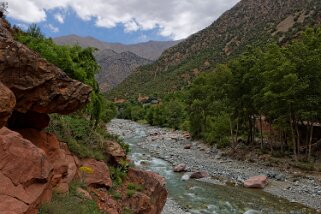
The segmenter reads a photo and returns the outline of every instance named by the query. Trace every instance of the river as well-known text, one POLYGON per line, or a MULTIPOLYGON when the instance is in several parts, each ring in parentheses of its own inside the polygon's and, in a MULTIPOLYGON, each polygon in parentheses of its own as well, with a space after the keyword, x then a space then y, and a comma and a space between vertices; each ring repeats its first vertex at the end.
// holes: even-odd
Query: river
MULTIPOLYGON (((130 158, 134 161, 136 166, 143 169, 155 172, 166 178, 169 197, 174 203, 179 205, 181 213, 202 214, 218 213, 219 214, 249 214, 262 213, 273 214, 282 213, 286 214, 290 213, 295 214, 316 213, 315 210, 306 207, 298 203, 292 203, 287 200, 268 193, 261 190, 251 189, 247 189, 240 186, 236 187, 234 186, 215 184, 209 181, 191 179, 186 181, 182 179, 183 173, 173 173, 173 164, 163 159, 159 158, 155 150, 150 150, 151 146, 154 148, 163 149, 151 137, 159 128, 141 125, 130 121, 120 120, 113 120, 108 126, 108 131, 123 138, 125 143, 129 144, 131 149, 130 158)), ((177 142, 170 138, 160 138, 157 140, 169 141, 173 140, 173 143, 177 142)), ((172 208, 164 214, 179 213, 172 208)), ((203 169, 206 169, 206 163, 204 163, 203 169)), ((168 154, 170 157, 174 154, 168 154)))

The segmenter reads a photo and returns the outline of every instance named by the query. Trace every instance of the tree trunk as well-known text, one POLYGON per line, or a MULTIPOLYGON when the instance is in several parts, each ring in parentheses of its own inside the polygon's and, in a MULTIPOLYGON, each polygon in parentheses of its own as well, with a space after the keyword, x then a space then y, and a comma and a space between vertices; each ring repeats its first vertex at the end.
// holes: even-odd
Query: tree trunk
POLYGON ((313 132, 314 124, 312 123, 310 128, 310 132, 309 145, 308 143, 309 146, 308 151, 309 149, 308 154, 308 160, 310 163, 311 159, 311 152, 312 146, 313 132))
POLYGON ((300 134, 298 126, 298 122, 295 122, 295 129, 297 136, 297 154, 300 155, 300 134))
POLYGON ((260 128, 261 142, 261 150, 263 150, 263 128, 262 121, 262 117, 260 114, 260 128))
POLYGON ((294 131, 293 124, 292 114, 290 112, 290 119, 289 117, 290 121, 291 133, 293 148, 294 158, 297 163, 297 159, 296 144, 295 135, 294 131))
POLYGON ((270 131, 270 150, 272 156, 273 150, 273 133, 272 124, 269 125, 270 131))
POLYGON ((230 131, 232 142, 233 146, 232 144, 232 149, 234 150, 236 146, 236 143, 234 137, 233 130, 232 119, 230 118, 229 122, 230 120, 230 131))

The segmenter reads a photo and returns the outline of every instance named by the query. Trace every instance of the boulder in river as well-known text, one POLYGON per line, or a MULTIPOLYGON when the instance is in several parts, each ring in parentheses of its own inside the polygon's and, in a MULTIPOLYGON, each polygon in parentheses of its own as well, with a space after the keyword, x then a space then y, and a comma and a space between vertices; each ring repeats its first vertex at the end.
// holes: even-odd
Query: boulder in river
POLYGON ((260 175, 262 176, 255 176, 248 178, 250 179, 245 180, 243 184, 244 184, 244 187, 249 188, 261 188, 261 189, 265 188, 268 183, 268 179, 267 176, 266 176, 260 175))
POLYGON ((199 179, 204 178, 209 176, 208 172, 204 171, 200 171, 196 172, 193 172, 190 177, 190 178, 195 179, 199 179))
POLYGON ((175 166, 174 165, 173 171, 176 172, 182 172, 186 171, 186 164, 182 163, 180 164, 179 164, 175 166))

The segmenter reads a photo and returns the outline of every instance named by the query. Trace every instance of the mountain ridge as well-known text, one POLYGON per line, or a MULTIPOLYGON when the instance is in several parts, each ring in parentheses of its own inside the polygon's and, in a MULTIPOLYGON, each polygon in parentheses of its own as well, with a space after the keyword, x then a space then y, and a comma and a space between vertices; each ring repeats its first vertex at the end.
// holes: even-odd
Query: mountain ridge
POLYGON ((286 43, 290 39, 298 35, 298 33, 308 26, 320 25, 321 21, 321 2, 316 0, 288 0, 282 1, 278 0, 272 2, 268 0, 242 0, 231 9, 226 12, 208 27, 191 36, 182 42, 166 50, 155 63, 143 67, 136 71, 110 93, 110 98, 119 97, 136 97, 140 94, 145 95, 163 95, 187 87, 190 82, 201 72, 206 72, 214 70, 215 65, 225 62, 246 50, 249 45, 261 47, 270 42, 286 43))
POLYGON ((102 92, 107 92, 117 85, 130 75, 130 73, 140 66, 152 63, 154 61, 147 59, 143 58, 133 53, 128 51, 126 52, 118 53, 110 49, 105 49, 103 50, 99 50, 94 53, 95 58, 98 64, 101 66, 102 72, 100 72, 96 75, 96 79, 99 84, 100 88, 102 92))
POLYGON ((77 44, 83 47, 92 47, 96 48, 100 50, 107 49, 111 49, 118 53, 125 52, 129 51, 143 58, 151 60, 155 60, 161 55, 163 51, 177 44, 183 40, 171 41, 152 41, 152 40, 145 42, 134 44, 111 43, 107 42, 101 41, 91 36, 83 37, 73 34, 70 35, 53 38, 53 40, 56 44, 63 45, 70 45, 77 44))

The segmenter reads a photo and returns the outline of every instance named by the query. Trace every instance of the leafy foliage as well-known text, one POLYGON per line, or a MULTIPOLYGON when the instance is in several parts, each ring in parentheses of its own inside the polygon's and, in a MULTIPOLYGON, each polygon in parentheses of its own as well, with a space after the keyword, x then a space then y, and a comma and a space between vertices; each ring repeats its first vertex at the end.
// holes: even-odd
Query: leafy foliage
MULTIPOLYGON (((321 119, 320 105, 321 101, 321 69, 321 29, 307 29, 299 39, 292 42, 284 47, 272 44, 263 49, 251 49, 240 57, 229 62, 225 65, 218 66, 214 72, 203 74, 194 81, 189 90, 189 111, 191 127, 191 132, 194 137, 202 138, 209 143, 226 141, 228 136, 235 146, 241 136, 248 136, 245 140, 250 144, 254 143, 258 128, 257 121, 264 117, 270 126, 269 140, 273 151, 272 142, 276 139, 286 147, 292 146, 295 159, 301 152, 301 146, 305 147, 307 158, 311 159, 311 144, 316 141, 313 128, 321 119)), ((261 140, 263 133, 261 132, 261 140)))

